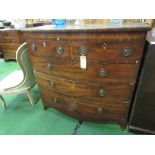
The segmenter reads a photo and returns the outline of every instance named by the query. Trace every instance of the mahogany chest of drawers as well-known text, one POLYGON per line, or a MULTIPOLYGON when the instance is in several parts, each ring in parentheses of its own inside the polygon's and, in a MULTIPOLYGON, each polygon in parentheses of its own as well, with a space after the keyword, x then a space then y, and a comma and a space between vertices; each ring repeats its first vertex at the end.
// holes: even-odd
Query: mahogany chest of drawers
POLYGON ((99 25, 95 25, 73 26, 69 25, 63 28, 58 29, 51 25, 23 30, 24 37, 28 45, 30 57, 41 94, 44 108, 52 107, 80 120, 100 122, 112 122, 120 124, 122 128, 126 125, 128 119, 128 115, 134 88, 135 86, 137 74, 142 57, 146 34, 149 29, 149 26, 142 24, 137 25, 107 26, 99 25))
POLYGON ((4 60, 12 59, 16 60, 16 51, 18 47, 19 47, 21 43, 23 43, 22 39, 21 35, 22 36, 19 30, 11 29, 4 29, 0 30, 0 50, 3 54, 4 58, 4 60))

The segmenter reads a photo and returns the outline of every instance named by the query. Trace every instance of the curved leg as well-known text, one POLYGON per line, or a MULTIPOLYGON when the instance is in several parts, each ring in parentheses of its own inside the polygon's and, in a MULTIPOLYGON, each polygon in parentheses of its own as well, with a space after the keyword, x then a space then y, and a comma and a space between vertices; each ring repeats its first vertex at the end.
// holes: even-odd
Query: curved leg
POLYGON ((35 103, 35 101, 32 95, 31 89, 28 89, 27 92, 27 94, 31 104, 34 105, 35 103))
POLYGON ((7 108, 6 103, 3 97, 0 95, 0 99, 2 100, 4 108, 6 109, 7 108))

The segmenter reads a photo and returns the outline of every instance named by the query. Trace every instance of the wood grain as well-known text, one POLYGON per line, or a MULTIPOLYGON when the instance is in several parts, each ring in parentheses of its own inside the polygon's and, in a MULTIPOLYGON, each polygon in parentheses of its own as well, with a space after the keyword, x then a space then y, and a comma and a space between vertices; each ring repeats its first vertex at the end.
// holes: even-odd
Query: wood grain
POLYGON ((39 86, 43 88, 59 94, 63 94, 71 97, 88 99, 92 100, 96 100, 102 102, 115 102, 117 97, 117 102, 126 102, 126 103, 130 102, 130 97, 131 99, 130 93, 133 86, 125 84, 105 84, 107 83, 101 84, 95 84, 93 83, 85 84, 81 82, 70 81, 70 80, 60 78, 51 76, 45 76, 44 74, 36 73, 37 83, 38 81, 39 86), (102 88, 105 92, 105 94, 104 96, 100 96, 100 93, 99 93, 102 88))
POLYGON ((4 57, 4 60, 12 59, 16 60, 16 52, 17 48, 25 41, 23 41, 22 32, 21 32, 18 30, 4 30, 6 29, 0 31, 0 48, 3 53, 4 57))
POLYGON ((126 125, 136 81, 140 63, 142 57, 146 34, 150 28, 145 25, 136 25, 134 26, 115 27, 95 28, 94 26, 87 28, 81 28, 73 29, 74 25, 70 30, 69 28, 57 29, 51 27, 42 27, 34 29, 23 30, 23 34, 29 47, 29 53, 32 64, 41 93, 44 108, 52 107, 66 114, 81 120, 100 122, 114 122, 120 124, 122 130, 126 125), (86 57, 87 61, 87 65, 86 69, 80 69, 80 48, 82 47, 87 48, 87 52, 86 57), (130 56, 125 56, 121 53, 124 48, 131 48, 132 52, 130 56), (63 53, 59 54, 55 51, 57 46, 62 46, 64 49, 63 53), (104 69, 108 74, 105 76, 101 76, 100 71, 104 69))

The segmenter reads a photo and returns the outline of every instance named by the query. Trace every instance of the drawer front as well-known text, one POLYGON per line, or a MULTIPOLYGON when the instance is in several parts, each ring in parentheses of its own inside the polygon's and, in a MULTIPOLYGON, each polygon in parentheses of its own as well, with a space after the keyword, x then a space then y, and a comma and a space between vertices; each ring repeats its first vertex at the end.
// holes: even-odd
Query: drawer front
POLYGON ((52 107, 61 111, 71 116, 81 120, 98 121, 118 121, 118 120, 123 121, 125 120, 127 113, 127 109, 128 109, 124 104, 120 105, 104 103, 105 104, 95 103, 94 105, 94 102, 85 100, 78 100, 73 98, 69 98, 68 96, 59 95, 55 93, 47 91, 46 89, 41 89, 41 93, 44 106, 47 107, 52 107))
POLYGON ((117 99, 117 102, 129 102, 130 98, 131 88, 133 88, 129 85, 117 84, 105 84, 107 83, 100 85, 88 84, 84 84, 79 82, 75 82, 73 81, 55 77, 47 76, 43 75, 45 74, 36 73, 37 82, 41 88, 47 89, 53 92, 60 94, 63 94, 72 97, 84 99, 96 100, 100 102, 116 102, 117 99))
POLYGON ((9 31, 4 31, 2 32, 1 30, 0 34, 0 38, 9 39, 18 39, 19 35, 19 31, 11 31, 13 32, 9 31))
POLYGON ((46 60, 45 58, 35 57, 31 55, 31 59, 34 70, 50 75, 67 78, 70 79, 77 81, 90 82, 96 82, 94 81, 101 82, 105 81, 110 82, 115 82, 130 83, 135 82, 135 80, 138 64, 93 64, 91 63, 87 64, 87 69, 85 70, 81 69, 79 63, 73 63, 65 61, 60 62, 62 61, 57 62, 51 61, 46 60))
POLYGON ((21 45, 18 43, 0 43, 0 46, 2 50, 17 50, 17 48, 21 45))
POLYGON ((104 41, 100 42, 86 42, 80 41, 78 42, 72 42, 71 48, 72 54, 72 58, 78 60, 79 62, 81 54, 82 55, 85 55, 87 58, 87 60, 96 60, 106 62, 128 62, 133 62, 135 63, 139 58, 140 57, 143 50, 143 42, 118 42, 108 42, 104 41))
POLYGON ((0 38, 0 44, 12 43, 10 44, 14 43, 15 44, 16 43, 20 44, 20 39, 18 38, 0 38))
POLYGON ((4 60, 5 58, 6 60, 9 59, 15 59, 16 61, 16 51, 15 50, 13 51, 9 50, 11 51, 3 51, 4 56, 4 60))
POLYGON ((70 46, 69 42, 61 41, 56 42, 58 41, 28 41, 28 45, 31 53, 32 54, 35 56, 40 56, 40 57, 44 56, 47 57, 49 56, 60 59, 70 59, 70 46))

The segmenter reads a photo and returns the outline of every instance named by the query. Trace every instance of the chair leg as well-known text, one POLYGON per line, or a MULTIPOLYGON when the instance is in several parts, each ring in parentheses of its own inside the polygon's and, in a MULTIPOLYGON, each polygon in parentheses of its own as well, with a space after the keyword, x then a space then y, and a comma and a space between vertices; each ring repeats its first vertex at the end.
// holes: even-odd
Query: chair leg
POLYGON ((35 103, 35 101, 32 95, 32 93, 31 89, 28 89, 27 92, 27 94, 31 104, 34 105, 35 103))
POLYGON ((6 109, 7 108, 6 103, 3 97, 0 95, 0 99, 2 100, 4 108, 6 109))

